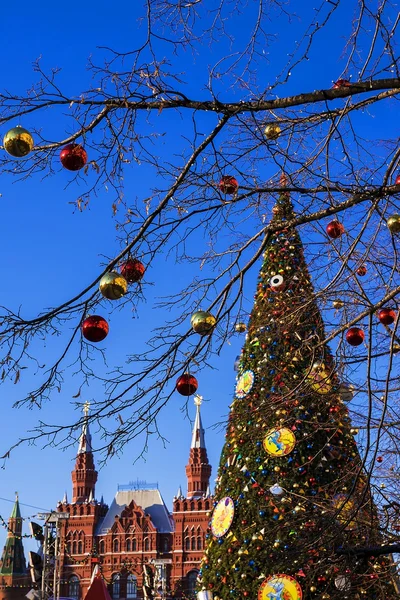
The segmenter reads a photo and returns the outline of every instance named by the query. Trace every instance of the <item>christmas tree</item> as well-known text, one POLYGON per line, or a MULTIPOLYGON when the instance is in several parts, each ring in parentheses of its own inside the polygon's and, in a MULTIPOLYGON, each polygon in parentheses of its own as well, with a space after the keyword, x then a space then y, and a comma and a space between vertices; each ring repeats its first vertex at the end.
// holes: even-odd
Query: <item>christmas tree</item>
POLYGON ((199 578, 199 598, 213 595, 214 600, 246 597, 273 600, 356 598, 387 599, 398 598, 391 558, 367 550, 382 545, 378 516, 367 477, 354 439, 347 408, 343 401, 343 387, 336 373, 332 355, 325 342, 324 326, 305 260, 301 241, 296 229, 289 226, 294 214, 289 194, 282 192, 273 211, 272 228, 267 241, 246 339, 239 362, 237 382, 218 473, 215 505, 211 518, 211 528, 199 578))

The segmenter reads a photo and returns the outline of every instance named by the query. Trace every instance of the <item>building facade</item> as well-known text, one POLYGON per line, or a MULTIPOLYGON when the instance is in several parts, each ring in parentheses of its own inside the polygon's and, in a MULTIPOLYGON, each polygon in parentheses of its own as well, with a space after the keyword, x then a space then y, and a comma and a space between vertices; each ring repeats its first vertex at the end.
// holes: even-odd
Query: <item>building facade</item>
POLYGON ((27 569, 22 538, 22 520, 19 503, 18 494, 16 494, 15 503, 8 521, 7 532, 7 538, 4 547, 0 563, 0 600, 21 600, 32 587, 27 569))
POLYGON ((61 521, 61 545, 62 561, 61 596, 78 600, 85 597, 94 569, 99 570, 108 587, 112 600, 132 600, 143 597, 143 585, 150 582, 158 597, 190 597, 194 595, 194 588, 205 541, 209 520, 208 514, 212 506, 209 483, 212 468, 208 461, 200 410, 201 399, 196 398, 196 415, 186 473, 187 479, 187 493, 183 494, 180 487, 173 501, 173 510, 171 514, 165 504, 157 485, 140 482, 119 487, 115 497, 109 506, 101 499, 97 501, 95 490, 98 474, 95 468, 90 430, 86 420, 83 426, 74 469, 72 473, 72 496, 70 502, 66 497, 57 505, 57 512, 70 515, 61 521))

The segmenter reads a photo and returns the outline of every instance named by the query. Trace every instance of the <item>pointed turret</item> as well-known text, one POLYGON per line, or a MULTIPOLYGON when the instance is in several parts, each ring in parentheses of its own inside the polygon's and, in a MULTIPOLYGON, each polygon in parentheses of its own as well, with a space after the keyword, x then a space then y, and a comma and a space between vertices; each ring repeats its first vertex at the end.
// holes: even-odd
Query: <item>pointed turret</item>
POLYGON ((187 499, 193 498, 205 495, 208 486, 211 473, 211 467, 208 460, 205 442, 204 430, 202 424, 200 410, 202 399, 200 396, 195 396, 196 414, 193 430, 189 459, 189 463, 186 467, 186 472, 188 483, 187 499))
POLYGON ((27 572, 23 545, 22 542, 22 521, 19 504, 18 494, 16 494, 15 503, 8 522, 8 533, 2 556, 0 570, 0 575, 7 575, 12 577, 16 576, 19 577, 25 575, 27 572))
POLYGON ((85 402, 84 407, 84 420, 80 437, 78 451, 74 470, 72 472, 72 482, 73 486, 72 495, 72 503, 79 503, 89 501, 95 497, 95 486, 97 479, 97 472, 95 469, 88 418, 89 404, 85 402))

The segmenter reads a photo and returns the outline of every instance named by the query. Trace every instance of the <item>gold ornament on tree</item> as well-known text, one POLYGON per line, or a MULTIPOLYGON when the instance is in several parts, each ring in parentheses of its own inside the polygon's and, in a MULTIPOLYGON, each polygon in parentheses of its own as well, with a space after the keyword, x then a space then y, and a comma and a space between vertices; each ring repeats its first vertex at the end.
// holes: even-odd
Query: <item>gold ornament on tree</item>
POLYGON ((111 300, 115 300, 120 298, 126 294, 128 287, 126 279, 119 273, 115 271, 111 271, 103 276, 100 281, 99 288, 102 295, 106 298, 111 300))
POLYGON ((333 302, 333 306, 335 309, 339 309, 343 308, 344 304, 344 301, 340 299, 335 299, 333 302))
POLYGON ((279 125, 274 122, 270 122, 272 123, 268 123, 265 127, 264 132, 265 137, 269 140, 274 140, 278 139, 281 133, 281 129, 279 125))
POLYGON ((201 335, 206 335, 212 332, 216 324, 216 319, 210 312, 201 310, 194 313, 191 318, 191 326, 195 332, 201 335))
POLYGON ((34 145, 34 142, 31 134, 25 129, 20 126, 15 126, 17 127, 13 128, 6 133, 3 140, 3 146, 7 153, 16 158, 21 158, 27 156, 31 151, 34 145))
POLYGON ((247 328, 246 329, 246 324, 242 322, 238 322, 235 326, 235 331, 238 333, 243 333, 245 332, 247 328))
POLYGON ((388 218, 387 223, 388 228, 391 233, 399 233, 400 231, 400 215, 396 213, 397 214, 394 214, 388 218))

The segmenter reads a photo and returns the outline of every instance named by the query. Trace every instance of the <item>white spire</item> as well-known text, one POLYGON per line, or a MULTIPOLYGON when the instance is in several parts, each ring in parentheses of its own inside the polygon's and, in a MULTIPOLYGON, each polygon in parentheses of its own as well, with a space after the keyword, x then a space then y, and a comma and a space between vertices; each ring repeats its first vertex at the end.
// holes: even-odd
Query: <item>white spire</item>
POLYGON ((93 502, 94 498, 93 495, 93 491, 91 488, 88 500, 88 504, 89 503, 93 502))
POLYGON ((91 443, 92 441, 90 432, 89 427, 88 419, 89 407, 90 406, 89 402, 85 402, 83 406, 84 417, 84 421, 81 434, 79 441, 79 445, 78 454, 92 452, 92 447, 91 443))
POLYGON ((179 485, 177 493, 175 496, 176 499, 179 499, 183 497, 182 489, 180 485, 179 485))
POLYGON ((68 504, 67 493, 65 490, 64 496, 62 500, 62 504, 68 504))
POLYGON ((205 498, 209 498, 211 497, 211 493, 209 484, 208 483, 205 495, 205 498))
POLYGON ((202 424, 200 412, 200 408, 202 401, 202 397, 196 394, 194 397, 194 402, 196 406, 196 414, 193 431, 192 437, 191 448, 205 448, 205 444, 204 431, 202 424))

